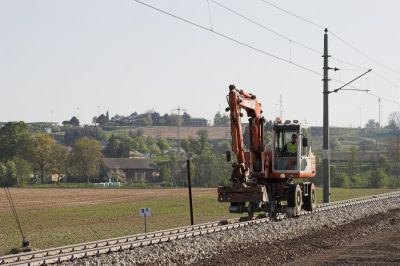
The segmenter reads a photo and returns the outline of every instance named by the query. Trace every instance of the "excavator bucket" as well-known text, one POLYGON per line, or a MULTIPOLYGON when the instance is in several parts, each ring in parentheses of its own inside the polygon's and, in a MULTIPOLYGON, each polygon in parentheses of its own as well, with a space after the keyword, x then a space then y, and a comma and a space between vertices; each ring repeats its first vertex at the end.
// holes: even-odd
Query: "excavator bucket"
POLYGON ((224 187, 222 186, 218 187, 218 201, 221 202, 267 202, 267 194, 265 186, 248 186, 245 185, 241 186, 224 187))

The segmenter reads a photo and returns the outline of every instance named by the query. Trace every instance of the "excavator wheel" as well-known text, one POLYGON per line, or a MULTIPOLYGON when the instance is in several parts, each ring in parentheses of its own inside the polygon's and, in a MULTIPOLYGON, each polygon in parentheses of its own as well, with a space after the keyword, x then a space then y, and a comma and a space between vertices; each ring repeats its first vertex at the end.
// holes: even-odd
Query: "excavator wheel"
POLYGON ((300 185, 296 184, 292 184, 289 186, 288 197, 288 207, 293 207, 294 209, 294 215, 297 216, 300 214, 303 201, 302 198, 302 193, 300 185))
POLYGON ((308 195, 304 197, 304 209, 307 211, 315 211, 316 207, 317 207, 316 198, 316 192, 315 187, 313 183, 312 183, 307 186, 309 186, 308 191, 309 191, 308 195))

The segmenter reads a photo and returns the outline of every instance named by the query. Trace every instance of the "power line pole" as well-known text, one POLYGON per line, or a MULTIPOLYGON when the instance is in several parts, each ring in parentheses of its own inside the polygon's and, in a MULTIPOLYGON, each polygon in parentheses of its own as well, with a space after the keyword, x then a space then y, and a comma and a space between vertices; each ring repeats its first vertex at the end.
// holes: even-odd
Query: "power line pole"
POLYGON ((283 112, 282 105, 283 107, 282 95, 280 95, 280 117, 283 121, 283 112))
POLYGON ((328 203, 330 200, 330 174, 329 141, 329 103, 328 99, 329 95, 329 78, 328 74, 329 70, 328 61, 329 56, 328 51, 328 31, 325 27, 324 40, 324 44, 323 67, 323 203, 328 203))
MULTIPOLYGON (((181 144, 180 137, 180 133, 181 115, 181 111, 186 112, 186 110, 181 108, 179 104, 177 109, 173 109, 172 111, 176 111, 178 112, 177 127, 177 151, 178 159, 182 158, 181 157, 180 150, 181 144)), ((183 186, 183 182, 184 183, 181 179, 183 178, 180 176, 179 175, 178 186, 178 187, 183 186)))
POLYGON ((396 173, 396 177, 398 180, 399 176, 399 136, 397 133, 396 140, 396 165, 397 163, 396 168, 397 168, 396 171, 397 169, 396 173))
POLYGON ((379 115, 378 120, 378 124, 379 122, 378 126, 378 130, 380 129, 381 125, 381 98, 378 98, 378 106, 379 104, 378 109, 378 117, 379 115))
POLYGON ((186 110, 185 109, 181 109, 179 105, 178 104, 178 108, 177 109, 173 109, 173 111, 177 111, 178 112, 177 127, 177 150, 179 158, 180 156, 180 132, 181 116, 181 111, 186 112, 186 110))

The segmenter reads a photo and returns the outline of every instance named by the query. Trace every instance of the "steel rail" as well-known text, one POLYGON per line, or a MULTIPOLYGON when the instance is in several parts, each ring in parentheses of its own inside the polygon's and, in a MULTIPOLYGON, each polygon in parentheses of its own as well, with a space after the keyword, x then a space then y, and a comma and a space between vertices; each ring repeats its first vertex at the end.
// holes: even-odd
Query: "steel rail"
MULTIPOLYGON (((212 222, 191 226, 187 226, 171 229, 158 231, 145 234, 140 234, 103 240, 89 242, 80 244, 42 250, 0 257, 0 266, 7 265, 7 266, 16 265, 44 265, 66 261, 86 257, 142 247, 151 245, 185 238, 225 231, 237 228, 245 227, 251 225, 262 224, 270 222, 270 217, 251 220, 241 222, 240 218, 236 218, 223 221, 212 222)), ((400 191, 345 200, 322 204, 319 204, 316 210, 312 212, 302 211, 300 215, 307 215, 324 212, 335 209, 362 204, 379 201, 392 198, 400 197, 400 191)))

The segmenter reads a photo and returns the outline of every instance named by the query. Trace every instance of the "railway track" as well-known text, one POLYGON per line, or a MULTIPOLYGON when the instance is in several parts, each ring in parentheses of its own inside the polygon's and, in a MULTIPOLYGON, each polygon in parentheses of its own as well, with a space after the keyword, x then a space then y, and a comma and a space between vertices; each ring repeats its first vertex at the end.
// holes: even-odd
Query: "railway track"
MULTIPOLYGON (((96 241, 73 245, 30 252, 19 254, 0 257, 0 266, 7 265, 7 266, 16 265, 44 265, 68 261, 75 259, 103 254, 142 247, 175 240, 218 232, 225 231, 257 224, 262 224, 271 222, 270 218, 262 218, 246 221, 242 221, 238 218, 226 220, 206 223, 192 226, 188 226, 142 234, 128 236, 96 241)), ((318 205, 317 209, 313 212, 302 212, 301 215, 311 215, 315 213, 325 212, 334 209, 363 204, 387 199, 400 197, 400 192, 395 192, 376 195, 340 201, 318 205)))

